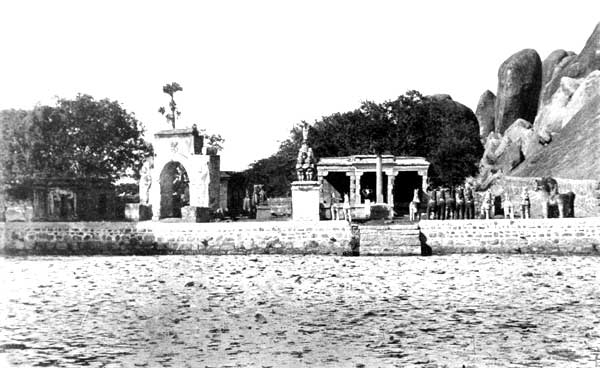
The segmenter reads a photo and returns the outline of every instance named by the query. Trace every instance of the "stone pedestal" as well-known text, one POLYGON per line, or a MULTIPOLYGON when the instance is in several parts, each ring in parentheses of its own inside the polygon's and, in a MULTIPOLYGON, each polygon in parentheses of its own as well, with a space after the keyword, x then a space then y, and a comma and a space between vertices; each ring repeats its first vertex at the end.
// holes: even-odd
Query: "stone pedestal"
POLYGON ((292 219, 295 221, 319 221, 319 214, 320 210, 319 206, 320 194, 320 185, 318 181, 296 181, 291 184, 292 188, 292 219))
POLYGON ((267 221, 271 220, 271 210, 269 206, 267 205, 259 205, 257 206, 256 207, 256 220, 265 221, 267 221))
POLYGON ((209 222, 211 215, 211 209, 207 207, 185 206, 181 208, 181 215, 182 213, 181 222, 209 222))
POLYGON ((150 220, 152 217, 152 205, 146 205, 138 203, 126 203, 125 206, 125 219, 129 221, 141 221, 150 220))

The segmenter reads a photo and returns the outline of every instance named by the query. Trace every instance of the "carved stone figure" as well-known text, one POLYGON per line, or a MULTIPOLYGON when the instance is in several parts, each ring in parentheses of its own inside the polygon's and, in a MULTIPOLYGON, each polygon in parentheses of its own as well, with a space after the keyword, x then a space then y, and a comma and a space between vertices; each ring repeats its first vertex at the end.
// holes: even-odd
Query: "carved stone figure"
POLYGON ((427 207, 426 211, 428 220, 429 219, 435 219, 436 217, 436 205, 437 201, 436 190, 430 187, 427 192, 428 200, 427 207))
POLYGON ((475 215, 475 202, 472 189, 471 187, 467 187, 465 191, 465 215, 467 219, 474 219, 475 215))
POLYGON ((297 179, 300 181, 312 181, 316 180, 316 161, 312 149, 308 145, 307 141, 308 135, 308 124, 304 123, 302 127, 303 141, 300 149, 298 153, 296 165, 297 179))
POLYGON ((351 206, 349 196, 346 192, 344 195, 343 210, 345 219, 349 222, 353 221, 352 220, 351 215, 351 206))
POLYGON ((243 205, 242 210, 247 213, 251 212, 251 201, 248 189, 246 189, 245 192, 245 196, 243 200, 243 205))
POLYGON ((455 193, 455 205, 456 209, 455 216, 456 219, 465 219, 465 203, 464 190, 462 187, 458 187, 455 193))
POLYGON ((446 209, 445 218, 448 219, 455 219, 456 204, 455 197, 455 191, 454 187, 450 188, 447 188, 443 191, 445 191, 446 203, 446 209))
POLYGON ((445 189, 441 188, 440 187, 437 191, 436 210, 436 218, 439 220, 445 220, 446 216, 446 204, 445 189))
POLYGON ((481 206, 481 217, 486 219, 490 219, 492 216, 492 209, 493 203, 492 198, 492 194, 490 190, 488 190, 483 194, 481 206))
POLYGON ((140 174, 139 190, 140 204, 149 204, 149 197, 150 190, 152 183, 152 179, 153 159, 149 157, 144 163, 141 169, 140 174))
POLYGON ((520 204, 521 208, 521 218, 528 219, 530 218, 530 202, 529 193, 527 188, 524 188, 521 195, 521 200, 520 204))
POLYGON ((504 217, 507 218, 514 219, 514 207, 512 202, 507 194, 506 193, 503 197, 503 200, 502 205, 504 212, 504 217))
POLYGON ((539 180, 535 180, 537 185, 536 189, 541 191, 543 200, 542 207, 543 218, 560 217, 558 218, 569 217, 574 217, 574 207, 575 195, 573 192, 559 193, 558 188, 558 182, 554 179, 549 177, 545 177, 539 180))
POLYGON ((420 193, 420 189, 416 188, 417 189, 414 189, 413 199, 410 203, 409 206, 409 217, 410 221, 415 221, 420 220, 420 214, 419 210, 421 202, 419 194, 420 193))

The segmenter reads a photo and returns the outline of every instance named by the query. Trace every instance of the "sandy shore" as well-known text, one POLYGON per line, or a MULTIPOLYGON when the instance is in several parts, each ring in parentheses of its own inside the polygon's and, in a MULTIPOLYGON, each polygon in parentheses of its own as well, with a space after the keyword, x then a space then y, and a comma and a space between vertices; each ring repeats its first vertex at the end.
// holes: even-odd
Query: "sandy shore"
POLYGON ((514 367, 600 367, 600 257, 553 257, 539 256, 455 255, 435 257, 374 257, 268 256, 54 257, 0 258, 0 365, 18 366, 169 367, 239 366, 256 367, 384 367, 388 366, 449 367, 514 367))

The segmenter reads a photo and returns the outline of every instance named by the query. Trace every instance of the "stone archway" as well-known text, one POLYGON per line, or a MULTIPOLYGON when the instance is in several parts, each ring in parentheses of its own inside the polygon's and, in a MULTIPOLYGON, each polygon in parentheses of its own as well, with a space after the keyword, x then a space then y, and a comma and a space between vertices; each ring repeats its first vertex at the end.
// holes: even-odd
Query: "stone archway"
POLYGON ((181 218, 181 208, 189 205, 190 200, 189 181, 188 173, 183 165, 177 161, 170 161, 165 165, 160 174, 160 218, 168 218, 170 217, 181 218))

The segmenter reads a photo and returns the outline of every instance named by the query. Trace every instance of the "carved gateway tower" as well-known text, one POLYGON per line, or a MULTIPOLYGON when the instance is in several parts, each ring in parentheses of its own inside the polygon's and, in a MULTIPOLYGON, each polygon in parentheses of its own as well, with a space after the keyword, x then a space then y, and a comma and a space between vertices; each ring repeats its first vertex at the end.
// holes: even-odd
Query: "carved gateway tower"
POLYGON ((152 219, 157 220, 165 218, 181 217, 183 221, 190 221, 195 222, 208 221, 210 214, 219 207, 220 185, 220 157, 203 146, 203 139, 195 125, 191 128, 175 129, 161 131, 155 134, 154 148, 155 152, 154 162, 146 168, 149 176, 142 175, 140 182, 140 193, 141 205, 147 205, 151 207, 152 219))

